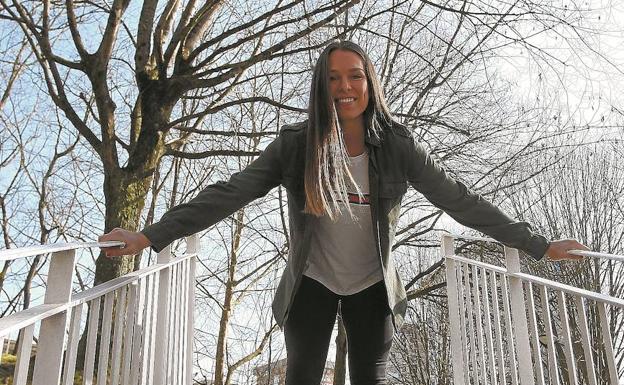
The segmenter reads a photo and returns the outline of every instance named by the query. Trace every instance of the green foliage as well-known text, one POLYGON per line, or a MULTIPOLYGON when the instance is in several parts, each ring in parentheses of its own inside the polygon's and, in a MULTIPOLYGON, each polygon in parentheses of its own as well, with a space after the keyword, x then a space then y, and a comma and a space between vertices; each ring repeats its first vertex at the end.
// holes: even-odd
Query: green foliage
POLYGON ((81 371, 76 371, 74 375, 74 385, 82 385, 83 383, 83 372, 81 371))
POLYGON ((16 362, 17 358, 15 355, 9 354, 2 354, 1 360, 2 364, 14 365, 16 362))

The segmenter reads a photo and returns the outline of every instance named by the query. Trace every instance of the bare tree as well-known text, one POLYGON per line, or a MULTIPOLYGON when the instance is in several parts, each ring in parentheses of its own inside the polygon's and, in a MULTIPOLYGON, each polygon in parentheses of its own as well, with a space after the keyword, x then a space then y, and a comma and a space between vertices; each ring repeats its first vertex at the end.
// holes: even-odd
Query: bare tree
MULTIPOLYGON (((336 36, 351 38, 362 44, 376 63, 392 108, 434 155, 470 186, 497 203, 509 203, 508 195, 562 161, 551 149, 551 143, 580 130, 562 107, 540 94, 540 100, 518 101, 513 85, 493 71, 502 60, 508 60, 512 48, 524 49, 539 66, 551 69, 562 62, 536 41, 555 30, 582 37, 595 31, 576 28, 590 10, 554 7, 548 2, 526 0, 512 3, 481 1, 416 2, 397 1, 387 4, 342 0, 282 2, 254 4, 244 1, 129 1, 97 2, 0 0, 0 19, 22 31, 31 55, 36 58, 46 95, 79 138, 75 151, 96 157, 97 162, 85 168, 73 166, 78 173, 103 175, 104 201, 91 190, 86 192, 95 209, 104 211, 104 231, 117 227, 136 229, 153 221, 163 209, 185 200, 212 180, 226 178, 249 161, 276 134, 279 123, 303 118, 311 64, 317 51, 336 36), (517 179, 519 169, 535 156, 542 156, 545 162, 517 179), (94 40, 91 31, 100 29, 103 33, 94 40)), ((215 381, 228 384, 235 369, 241 367, 272 334, 270 321, 256 328, 258 338, 252 342, 239 322, 244 307, 236 303, 270 293, 289 244, 280 190, 216 228, 215 265, 206 263, 199 292, 217 309, 210 315, 223 326, 200 342, 214 351, 215 381), (257 213, 274 215, 275 223, 260 226, 257 213), (270 252, 249 246, 260 239, 271 245, 270 252), (250 342, 244 349, 228 350, 234 341, 250 342)), ((407 197, 394 248, 411 302, 428 301, 435 304, 444 285, 439 258, 429 257, 426 249, 438 247, 432 232, 444 218, 416 193, 407 197)), ((94 279, 96 284, 139 267, 138 259, 98 259, 94 279)), ((95 236, 99 230, 78 223, 78 229, 65 228, 63 233, 75 238, 95 236)), ((432 319, 437 310, 414 308, 414 319, 432 319)), ((422 380, 439 368, 442 362, 432 362, 418 374, 422 380)), ((345 362, 344 344, 340 342, 336 362, 345 362)), ((336 379, 345 378, 344 366, 336 365, 336 379)))
MULTIPOLYGON (((577 238, 592 249, 610 253, 621 254, 624 250, 624 176, 619 157, 612 151, 611 142, 604 142, 596 144, 584 146, 572 153, 565 153, 565 160, 522 189, 509 196, 517 214, 537 224, 544 233, 554 238, 567 237, 577 238)), ((624 295, 623 265, 609 260, 588 260, 582 263, 570 265, 546 265, 528 266, 531 271, 574 286, 620 298, 624 295)), ((620 310, 612 306, 610 310, 610 331, 614 339, 614 348, 620 373, 624 369, 622 363, 624 359, 624 320, 620 310)), ((609 379, 602 346, 597 345, 593 347, 599 374, 603 382, 609 379)), ((590 302, 587 309, 592 325, 599 325, 597 310, 590 302)), ((600 328, 592 328, 591 333, 596 341, 600 336, 600 328)), ((573 329, 578 327, 572 317, 573 329)))
MULTIPOLYGON (((292 109, 282 102, 265 97, 232 97, 231 91, 246 84, 245 72, 255 65, 309 48, 300 46, 288 52, 288 48, 310 33, 328 24, 339 14, 353 6, 353 1, 344 0, 318 4, 308 12, 300 0, 273 6, 254 9, 246 2, 236 4, 220 1, 210 1, 205 3, 169 1, 159 9, 155 0, 145 2, 133 11, 138 13, 138 18, 124 17, 131 4, 129 0, 116 0, 111 5, 86 3, 38 1, 26 2, 1 0, 3 18, 12 20, 23 30, 38 61, 50 97, 102 163, 104 175, 105 217, 105 232, 117 227, 136 229, 156 169, 163 156, 198 158, 220 155, 249 155, 245 152, 217 149, 196 153, 180 151, 181 147, 196 133, 201 133, 200 124, 207 117, 234 105, 259 101, 292 109), (91 23, 102 26, 104 32, 98 42, 85 41, 83 28, 91 23), (181 101, 189 97, 198 99, 194 114, 179 115, 181 101), (236 7, 248 8, 252 16, 242 20, 234 20, 232 11, 236 7), (69 39, 74 56, 64 56, 65 49, 57 42, 61 36, 69 39), (131 33, 126 23, 136 25, 136 33, 131 33), (125 107, 119 109, 119 92, 125 107), (117 66, 117 62, 127 65, 130 70, 117 66), (123 89, 129 89, 128 95, 123 95, 123 89)), ((98 258, 95 283, 101 282, 133 270, 133 259, 129 257, 113 260, 98 258)))

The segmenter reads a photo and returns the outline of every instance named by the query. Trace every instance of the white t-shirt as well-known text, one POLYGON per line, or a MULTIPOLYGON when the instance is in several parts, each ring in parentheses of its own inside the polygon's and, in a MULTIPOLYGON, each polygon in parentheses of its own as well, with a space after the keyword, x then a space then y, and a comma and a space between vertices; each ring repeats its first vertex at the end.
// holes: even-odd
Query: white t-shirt
POLYGON ((369 156, 367 151, 362 154, 349 159, 348 166, 354 180, 359 187, 363 195, 363 200, 358 196, 356 188, 347 180, 349 203, 353 215, 353 219, 345 208, 333 221, 326 215, 320 218, 313 230, 308 260, 304 275, 316 280, 338 295, 351 295, 363 290, 382 280, 383 276, 380 262, 375 245, 369 199, 369 185, 368 170, 369 156))

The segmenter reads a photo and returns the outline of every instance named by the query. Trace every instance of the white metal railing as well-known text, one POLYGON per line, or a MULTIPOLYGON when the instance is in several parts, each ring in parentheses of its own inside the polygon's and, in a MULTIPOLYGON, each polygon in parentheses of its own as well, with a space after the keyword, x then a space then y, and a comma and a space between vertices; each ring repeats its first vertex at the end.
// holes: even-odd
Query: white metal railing
MULTIPOLYGON (((624 310, 624 300, 596 292, 590 291, 520 272, 518 250, 505 247, 505 268, 454 255, 454 236, 443 235, 441 249, 446 262, 447 293, 451 334, 451 354, 454 385, 483 384, 543 385, 576 384, 618 384, 618 375, 608 317, 608 306, 624 310)), ((624 261, 624 256, 574 250, 572 254, 588 257, 624 261)), ((492 239, 477 238, 485 241, 496 242, 492 239)))
POLYGON ((186 238, 187 250, 184 255, 173 258, 169 246, 158 254, 156 264, 104 283, 72 295, 73 276, 77 249, 123 245, 119 242, 55 244, 0 251, 0 260, 11 260, 39 255, 51 255, 44 304, 0 318, 0 347, 4 346, 4 341, 19 336, 12 384, 17 385, 31 384, 35 385, 74 384, 79 341, 82 333, 86 333, 86 346, 82 371, 82 384, 139 385, 192 384, 192 354, 195 277, 195 264, 199 243, 197 235, 186 238), (83 321, 83 313, 88 313, 88 320, 83 321))

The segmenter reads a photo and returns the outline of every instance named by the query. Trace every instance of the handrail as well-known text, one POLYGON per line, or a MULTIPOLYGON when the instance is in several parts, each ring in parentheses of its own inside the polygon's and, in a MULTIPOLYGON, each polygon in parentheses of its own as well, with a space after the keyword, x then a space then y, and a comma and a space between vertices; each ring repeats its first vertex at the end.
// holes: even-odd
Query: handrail
POLYGON ((512 273, 503 268, 497 266, 455 255, 449 255, 446 258, 488 270, 509 277, 516 277, 526 282, 530 282, 542 285, 552 289, 559 290, 588 299, 600 301, 612 305, 617 306, 624 309, 624 300, 599 293, 576 287, 533 275, 522 273, 512 273))
POLYGON ((587 257, 596 258, 601 258, 624 262, 624 255, 611 254, 591 251, 576 250, 572 250, 568 252, 571 254, 587 257))
POLYGON ((156 264, 111 280, 73 295, 69 302, 46 304, 37 305, 25 310, 0 318, 0 336, 6 335, 19 330, 44 319, 90 301, 98 297, 101 297, 116 290, 139 280, 140 279, 170 267, 187 259, 196 257, 197 253, 190 253, 174 259, 169 262, 156 264))
MULTIPOLYGON (((454 239, 462 239, 501 243, 489 238, 444 234, 442 238, 441 253, 445 260, 453 375, 453 384, 458 385, 495 382, 519 385, 542 385, 546 383, 559 383, 566 377, 567 383, 576 384, 582 375, 590 385, 605 383, 613 385, 621 384, 611 332, 609 312, 613 308, 624 309, 624 299, 601 293, 599 288, 593 291, 522 272, 518 250, 506 246, 501 267, 455 254, 454 239), (575 329, 581 340, 576 340, 575 329), (591 332, 598 327, 599 333, 591 332)), ((586 257, 624 262, 623 255, 573 249, 570 254, 586 257)))
POLYGON ((95 377, 99 383, 148 383, 159 385, 170 383, 190 385, 193 381, 192 366, 192 350, 194 315, 195 263, 199 250, 199 237, 196 234, 186 237, 186 252, 179 256, 174 257, 169 246, 158 253, 154 264, 74 294, 72 289, 78 249, 124 246, 123 242, 81 242, 34 246, 0 251, 0 262, 41 255, 49 255, 49 265, 43 304, 0 318, 0 347, 6 340, 17 341, 16 359, 13 372, 9 374, 16 385, 73 384, 81 330, 85 323, 86 343, 83 373, 84 383, 92 383, 95 377), (36 340, 36 358, 31 371, 33 345, 36 340), (83 319, 86 307, 88 319, 83 319))
MULTIPOLYGON (((568 253, 574 255, 586 257, 597 258, 609 259, 617 261, 624 262, 624 255, 613 254, 600 252, 581 250, 569 250, 568 253)), ((456 239, 462 239, 466 240, 479 241, 491 243, 495 243, 503 245, 502 243, 492 238, 466 235, 460 235, 452 233, 446 233, 444 234, 456 239)))
POLYGON ((45 245, 41 245, 22 247, 14 249, 8 249, 0 250, 0 261, 5 261, 45 254, 48 254, 56 252, 88 248, 107 247, 124 246, 125 243, 117 241, 108 241, 106 242, 82 242, 60 243, 45 245))

